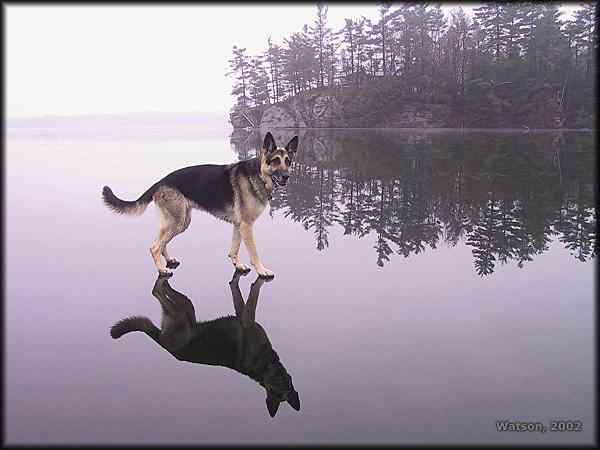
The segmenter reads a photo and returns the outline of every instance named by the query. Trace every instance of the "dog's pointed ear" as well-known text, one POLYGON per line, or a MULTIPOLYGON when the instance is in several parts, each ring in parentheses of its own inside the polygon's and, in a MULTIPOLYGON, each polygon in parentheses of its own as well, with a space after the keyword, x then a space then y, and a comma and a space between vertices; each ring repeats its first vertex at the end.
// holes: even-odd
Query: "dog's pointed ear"
POLYGON ((294 390, 291 396, 287 400, 288 403, 294 410, 299 411, 300 409, 300 403, 299 399, 298 392, 294 390))
POLYGON ((296 155, 298 143, 298 136, 294 136, 288 143, 285 147, 289 155, 293 160, 296 155))
POLYGON ((273 137, 271 133, 267 131, 263 144, 263 151, 268 153, 274 151, 277 147, 277 146, 273 137))
POLYGON ((266 401, 267 408, 269 413, 271 417, 274 417, 279 407, 279 401, 276 400, 267 396, 266 401))

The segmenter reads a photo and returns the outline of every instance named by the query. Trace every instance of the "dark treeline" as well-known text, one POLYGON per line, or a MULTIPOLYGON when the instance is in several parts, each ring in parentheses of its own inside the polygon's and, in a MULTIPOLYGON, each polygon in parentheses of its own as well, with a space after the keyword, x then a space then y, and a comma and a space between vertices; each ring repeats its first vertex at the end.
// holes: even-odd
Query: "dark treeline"
POLYGON ((405 102, 415 102, 434 110, 441 105, 455 116, 457 126, 482 127, 504 127, 525 125, 529 127, 593 127, 595 119, 596 31, 597 3, 583 3, 571 20, 562 20, 558 2, 483 3, 470 18, 461 8, 454 8, 448 16, 444 15, 439 4, 409 2, 397 5, 378 3, 379 17, 375 22, 363 17, 346 19, 343 29, 335 30, 328 26, 327 6, 317 2, 315 22, 294 32, 280 44, 268 40, 264 52, 258 55, 246 55, 246 48, 234 46, 228 74, 235 81, 232 93, 238 99, 233 110, 281 102, 304 91, 315 90, 339 95, 341 104, 335 119, 340 126, 380 126, 393 123, 393 114, 405 102))
MULTIPOLYGON (((515 261, 520 267, 548 249, 550 241, 556 238, 577 259, 584 261, 597 255, 596 217, 593 136, 588 133, 448 133, 396 134, 387 130, 326 131, 310 130, 299 134, 303 146, 286 189, 277 190, 271 203, 272 212, 281 209, 285 215, 314 233, 317 249, 322 250, 329 246, 329 233, 334 226, 342 227, 344 234, 373 239, 377 265, 383 266, 393 253, 406 257, 441 244, 453 246, 462 241, 472 248, 475 270, 481 276, 491 274, 497 265, 515 261)), ((260 133, 236 132, 231 139, 241 158, 254 157, 262 143, 260 133)))

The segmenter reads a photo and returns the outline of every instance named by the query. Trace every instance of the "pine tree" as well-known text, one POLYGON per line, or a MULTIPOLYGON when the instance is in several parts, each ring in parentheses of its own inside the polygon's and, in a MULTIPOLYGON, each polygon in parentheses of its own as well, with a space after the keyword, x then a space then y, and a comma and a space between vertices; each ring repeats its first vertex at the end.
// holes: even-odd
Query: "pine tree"
POLYGON ((503 20, 505 14, 503 4, 499 2, 489 2, 478 8, 475 8, 475 16, 478 20, 486 34, 486 49, 492 52, 496 60, 500 59, 502 50, 504 46, 504 33, 503 20))
POLYGON ((374 77, 378 69, 377 63, 375 59, 374 48, 371 44, 369 31, 374 27, 371 21, 363 16, 361 16, 356 22, 355 33, 357 46, 356 49, 356 54, 357 86, 362 86, 364 77, 364 69, 363 67, 369 60, 371 65, 371 72, 374 77))
POLYGON ((285 46, 283 50, 283 57, 284 75, 285 79, 290 87, 291 95, 295 95, 303 89, 302 82, 300 74, 302 61, 302 39, 300 33, 294 33, 288 38, 284 38, 284 42, 285 46))
POLYGON ((457 94, 464 95, 467 66, 470 45, 471 29, 471 24, 470 20, 461 7, 452 10, 446 34, 446 42, 445 53, 446 65, 455 84, 457 94))
POLYGON ((560 19, 561 12, 556 4, 550 2, 544 4, 541 8, 541 13, 536 23, 536 29, 537 47, 539 54, 537 58, 537 68, 536 73, 555 81, 562 80, 566 67, 568 63, 568 59, 565 60, 566 52, 565 37, 561 30, 562 21, 560 19))
POLYGON ((345 27, 341 30, 343 37, 343 42, 347 51, 349 55, 348 61, 347 63, 348 67, 344 69, 346 75, 353 75, 355 72, 355 58, 356 50, 355 27, 355 22, 351 19, 345 18, 345 27))
POLYGON ((596 26, 598 18, 598 9, 599 7, 597 3, 584 3, 581 9, 576 11, 574 15, 576 23, 580 24, 580 31, 577 36, 578 42, 585 50, 582 49, 585 55, 585 75, 586 77, 590 76, 593 63, 594 56, 596 52, 592 51, 598 48, 598 38, 596 30, 596 26))
POLYGON ((380 19, 372 31, 372 35, 375 42, 378 42, 381 54, 381 64, 383 75, 386 75, 386 70, 387 66, 386 59, 386 50, 389 44, 390 43, 386 41, 388 29, 388 22, 389 20, 388 13, 392 3, 390 2, 380 2, 379 4, 380 19))
POLYGON ((517 42, 521 34, 521 24, 518 17, 518 4, 508 3, 503 6, 501 13, 502 35, 504 46, 506 50, 507 59, 511 60, 517 58, 520 54, 517 42))
POLYGON ((268 39, 268 48, 264 56, 264 57, 268 64, 271 84, 271 94, 274 103, 278 102, 285 97, 285 91, 282 79, 283 75, 282 64, 282 53, 281 48, 277 45, 272 43, 270 36, 268 39))
POLYGON ((314 23, 314 27, 311 28, 311 43, 313 44, 314 52, 317 56, 319 63, 319 69, 318 86, 324 86, 324 80, 327 70, 325 66, 327 57, 326 54, 330 47, 332 35, 332 29, 327 26, 327 13, 328 9, 323 2, 317 2, 317 16, 314 23))
POLYGON ((439 2, 431 13, 430 26, 432 45, 431 85, 431 92, 432 98, 434 98, 438 83, 437 79, 442 77, 441 76, 439 68, 441 64, 442 52, 442 45, 441 44, 442 34, 446 26, 446 20, 439 2))
POLYGON ((254 106, 257 106, 269 103, 270 94, 269 91, 269 78, 266 70, 263 65, 263 61, 261 57, 251 57, 249 66, 248 79, 248 92, 254 106))
POLYGON ((248 106, 249 100, 247 89, 248 78, 250 67, 249 57, 245 55, 246 48, 238 48, 235 44, 233 47, 233 58, 229 60, 229 70, 226 75, 232 77, 235 81, 231 94, 237 97, 237 106, 244 108, 248 106))

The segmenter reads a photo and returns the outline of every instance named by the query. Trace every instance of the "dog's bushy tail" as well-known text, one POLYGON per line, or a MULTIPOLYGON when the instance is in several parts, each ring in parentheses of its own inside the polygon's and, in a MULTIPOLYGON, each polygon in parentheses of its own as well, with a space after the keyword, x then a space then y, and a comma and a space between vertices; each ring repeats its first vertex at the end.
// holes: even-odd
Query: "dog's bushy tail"
POLYGON ((142 316, 135 316, 131 317, 128 317, 121 320, 111 327, 110 334, 113 339, 117 339, 127 333, 134 331, 141 331, 145 333, 158 343, 159 341, 160 331, 148 317, 142 316))
POLYGON ((148 205, 152 200, 153 196, 159 186, 158 182, 149 189, 136 201, 125 201, 117 198, 109 186, 104 186, 102 192, 102 197, 105 204, 115 213, 127 215, 139 215, 143 213, 148 205))

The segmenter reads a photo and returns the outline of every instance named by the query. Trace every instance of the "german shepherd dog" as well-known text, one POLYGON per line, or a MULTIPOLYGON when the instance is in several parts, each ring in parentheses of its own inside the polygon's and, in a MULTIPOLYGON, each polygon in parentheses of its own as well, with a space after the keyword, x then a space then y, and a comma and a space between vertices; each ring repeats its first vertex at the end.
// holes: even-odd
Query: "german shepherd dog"
POLYGON ((245 305, 238 285, 240 276, 248 273, 236 269, 232 279, 229 283, 233 299, 235 314, 204 322, 196 321, 194 306, 188 298, 170 286, 166 277, 159 275, 151 292, 158 300, 162 308, 162 318, 161 329, 157 328, 149 318, 141 316, 125 318, 116 323, 110 330, 111 336, 116 339, 127 333, 134 331, 141 331, 145 333, 178 360, 201 364, 227 367, 251 378, 259 383, 266 391, 266 404, 270 416, 274 417, 281 403, 285 401, 296 411, 300 410, 299 396, 292 383, 292 378, 286 370, 272 346, 264 329, 254 320, 260 289, 268 279, 258 277, 251 286, 249 297, 245 305))
POLYGON ((253 235, 253 224, 265 209, 275 188, 285 186, 290 176, 290 166, 296 155, 298 143, 298 136, 293 137, 285 147, 278 147, 271 133, 267 132, 265 137, 261 154, 257 157, 228 165, 217 165, 207 164, 187 167, 174 171, 153 185, 135 201, 125 201, 116 197, 109 186, 104 186, 102 193, 104 202, 110 209, 119 214, 138 215, 142 213, 150 202, 154 201, 161 219, 158 235, 150 249, 151 254, 159 274, 169 277, 180 262, 170 255, 167 250, 167 245, 174 237, 187 229, 191 220, 191 208, 197 208, 206 211, 216 217, 233 224, 233 237, 229 256, 234 266, 243 271, 249 271, 250 267, 239 260, 238 253, 242 238, 249 253, 251 263, 261 277, 274 277, 273 272, 262 265, 253 235), (166 262, 166 266, 162 263, 161 254, 166 262))

